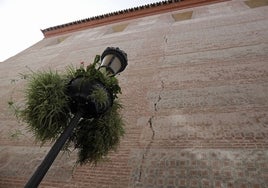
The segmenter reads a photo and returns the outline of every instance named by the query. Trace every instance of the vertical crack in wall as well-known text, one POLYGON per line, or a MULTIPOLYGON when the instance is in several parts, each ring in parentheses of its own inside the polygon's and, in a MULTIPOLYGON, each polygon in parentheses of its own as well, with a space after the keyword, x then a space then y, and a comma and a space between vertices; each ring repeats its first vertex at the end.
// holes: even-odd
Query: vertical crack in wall
POLYGON ((158 96, 158 100, 154 103, 154 113, 158 111, 158 105, 162 98, 161 97, 162 92, 164 89, 164 83, 161 79, 161 88, 160 92, 158 96))
POLYGON ((142 156, 141 164, 139 169, 139 173, 138 182, 141 182, 142 174, 144 170, 144 165, 143 167, 146 157, 148 154, 154 141, 155 137, 155 130, 153 124, 153 120, 155 116, 157 111, 158 111, 158 105, 162 98, 161 97, 162 92, 164 89, 164 83, 161 79, 161 89, 159 93, 157 101, 154 104, 154 108, 153 115, 149 117, 149 120, 147 122, 147 127, 148 125, 151 131, 151 137, 150 141, 145 148, 145 150, 142 156))
POLYGON ((152 133, 151 139, 149 143, 147 145, 145 149, 145 151, 142 156, 142 159, 139 172, 139 176, 138 181, 141 182, 141 179, 143 171, 143 166, 145 159, 147 155, 150 150, 151 146, 153 143, 155 135, 155 131, 153 125, 153 120, 154 116, 151 116, 148 121, 147 124, 148 126, 149 124, 149 127, 152 133))
POLYGON ((166 34, 164 37, 165 44, 166 43, 167 45, 168 41, 168 38, 166 34))

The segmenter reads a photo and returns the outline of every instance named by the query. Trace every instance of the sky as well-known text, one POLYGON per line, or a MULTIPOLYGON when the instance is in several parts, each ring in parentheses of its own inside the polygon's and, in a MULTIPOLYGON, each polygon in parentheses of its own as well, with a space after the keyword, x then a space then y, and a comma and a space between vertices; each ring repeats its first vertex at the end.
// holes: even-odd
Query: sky
POLYGON ((10 57, 11 57, 26 49, 32 45, 43 39, 43 35, 40 29, 45 29, 51 27, 88 18, 99 15, 116 11, 161 1, 159 0, 0 0, 0 62, 2 62, 10 57))

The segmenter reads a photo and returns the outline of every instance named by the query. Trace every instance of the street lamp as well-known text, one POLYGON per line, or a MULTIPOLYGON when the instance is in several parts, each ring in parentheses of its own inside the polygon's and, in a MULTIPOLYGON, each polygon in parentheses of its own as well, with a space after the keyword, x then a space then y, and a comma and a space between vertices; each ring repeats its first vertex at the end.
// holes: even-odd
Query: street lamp
MULTIPOLYGON (((81 118, 95 118, 106 112, 113 104, 113 93, 110 92, 100 80, 89 80, 80 76, 79 76, 70 81, 68 85, 68 89, 67 93, 71 99, 70 105, 71 113, 74 115, 66 129, 63 132, 56 141, 44 159, 35 172, 29 180, 25 186, 25 188, 36 188, 40 183, 62 148, 69 137, 71 136, 74 129, 77 125, 81 118), (89 97, 95 90, 101 90, 106 96, 106 100, 101 105, 95 100, 89 97)), ((108 47, 101 56, 101 65, 99 69, 105 68, 109 75, 114 76, 122 71, 126 68, 127 64, 127 54, 123 51, 118 48, 108 47)))
POLYGON ((123 71, 126 67, 128 63, 127 62, 127 54, 123 51, 118 48, 111 47, 107 47, 101 56, 101 64, 100 68, 105 68, 107 72, 108 72, 113 76, 123 71))

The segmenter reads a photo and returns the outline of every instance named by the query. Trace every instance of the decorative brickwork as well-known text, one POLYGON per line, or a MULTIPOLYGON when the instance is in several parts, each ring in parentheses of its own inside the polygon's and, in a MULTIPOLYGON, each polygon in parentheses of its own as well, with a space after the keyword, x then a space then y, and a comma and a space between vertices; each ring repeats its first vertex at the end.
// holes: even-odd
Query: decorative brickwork
POLYGON ((263 6, 267 6, 268 5, 268 1, 266 0, 249 0, 244 2, 251 8, 254 8, 263 6))
POLYGON ((191 19, 192 17, 193 12, 191 11, 182 13, 174 14, 172 16, 175 21, 181 21, 191 19))

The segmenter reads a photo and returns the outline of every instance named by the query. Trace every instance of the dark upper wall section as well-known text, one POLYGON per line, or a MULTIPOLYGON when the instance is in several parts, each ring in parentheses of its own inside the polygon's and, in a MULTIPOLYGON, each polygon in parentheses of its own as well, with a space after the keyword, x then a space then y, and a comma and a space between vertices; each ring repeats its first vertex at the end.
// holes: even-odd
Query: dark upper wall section
POLYGON ((146 5, 114 12, 106 14, 85 19, 64 24, 56 26, 41 30, 45 38, 63 34, 69 33, 86 29, 100 26, 112 23, 133 19, 157 14, 186 8, 199 6, 225 1, 227 0, 166 0, 168 1, 163 1, 156 3, 146 5))

